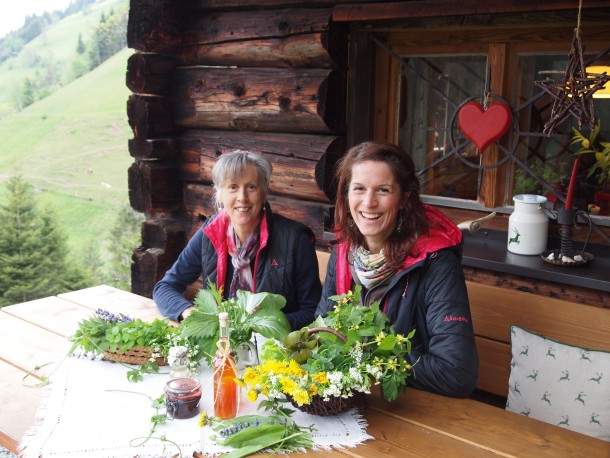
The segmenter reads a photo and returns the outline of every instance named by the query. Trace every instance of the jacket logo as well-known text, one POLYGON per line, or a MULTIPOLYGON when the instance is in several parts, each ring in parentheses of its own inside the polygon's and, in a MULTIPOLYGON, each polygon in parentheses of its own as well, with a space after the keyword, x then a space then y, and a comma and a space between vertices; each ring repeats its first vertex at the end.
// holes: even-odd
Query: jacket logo
POLYGON ((277 261, 274 258, 272 262, 271 261, 271 266, 276 267, 279 265, 277 261))
POLYGON ((454 321, 458 321, 462 322, 467 323, 469 322, 468 318, 461 316, 451 316, 447 315, 444 317, 444 321, 447 322, 454 321))

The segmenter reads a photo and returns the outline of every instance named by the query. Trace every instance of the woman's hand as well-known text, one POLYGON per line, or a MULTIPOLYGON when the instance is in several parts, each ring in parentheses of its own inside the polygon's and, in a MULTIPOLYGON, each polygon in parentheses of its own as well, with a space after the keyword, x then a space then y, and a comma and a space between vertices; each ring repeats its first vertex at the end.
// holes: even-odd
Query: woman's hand
POLYGON ((181 320, 182 320, 188 317, 196 308, 192 306, 190 307, 189 307, 182 312, 180 316, 181 320))

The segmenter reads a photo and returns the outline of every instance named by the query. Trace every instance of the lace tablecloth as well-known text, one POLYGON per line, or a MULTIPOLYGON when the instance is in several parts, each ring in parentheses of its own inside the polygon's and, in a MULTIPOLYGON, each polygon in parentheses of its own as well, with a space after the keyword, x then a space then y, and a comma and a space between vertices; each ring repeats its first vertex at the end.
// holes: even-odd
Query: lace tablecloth
MULTIPOLYGON (((170 421, 158 428, 153 437, 164 437, 176 445, 153 438, 138 446, 149 433, 151 416, 156 413, 150 402, 163 394, 164 385, 170 379, 168 374, 146 376, 143 382, 131 383, 126 379, 127 367, 115 363, 74 358, 67 358, 52 376, 35 424, 28 431, 19 445, 23 458, 78 457, 158 457, 175 455, 181 452, 184 457, 192 456, 194 451, 201 451, 207 455, 216 455, 226 450, 209 440, 212 430, 208 427, 201 429, 198 424, 198 417, 170 421)), ((372 437, 366 433, 366 423, 357 411, 353 410, 334 417, 320 417, 297 412, 292 417, 301 426, 315 425, 317 429, 312 435, 317 448, 336 448, 353 447, 372 437)), ((211 379, 211 371, 204 369, 200 375, 203 394, 200 409, 213 413, 211 379)), ((239 415, 256 413, 256 406, 242 396, 239 415)))

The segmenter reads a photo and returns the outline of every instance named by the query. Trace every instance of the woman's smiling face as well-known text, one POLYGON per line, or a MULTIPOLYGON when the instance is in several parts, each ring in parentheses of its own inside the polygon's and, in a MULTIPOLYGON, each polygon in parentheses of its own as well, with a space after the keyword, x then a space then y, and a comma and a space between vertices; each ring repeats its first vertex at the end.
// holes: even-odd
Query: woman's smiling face
POLYGON ((396 227, 399 211, 403 206, 401 189, 390 168, 386 163, 378 161, 364 161, 353 165, 352 174, 348 192, 348 199, 349 207, 353 220, 364 237, 367 249, 373 253, 377 253, 384 247, 385 242, 396 227))
POLYGON ((243 244, 247 238, 257 227, 262 217, 262 208, 265 202, 265 195, 263 183, 255 167, 249 164, 240 177, 233 179, 228 179, 221 183, 219 195, 222 204, 232 223, 236 233, 243 244))

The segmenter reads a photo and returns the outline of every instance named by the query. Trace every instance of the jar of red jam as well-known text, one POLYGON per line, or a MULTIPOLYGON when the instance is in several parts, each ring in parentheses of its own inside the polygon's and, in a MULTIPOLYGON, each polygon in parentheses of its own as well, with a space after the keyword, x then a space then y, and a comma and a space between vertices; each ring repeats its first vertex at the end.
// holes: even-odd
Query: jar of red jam
POLYGON ((183 419, 190 418, 198 414, 199 410, 199 405, 201 397, 201 385, 199 380, 192 378, 175 378, 167 382, 164 388, 166 404, 166 408, 168 419, 183 419))

